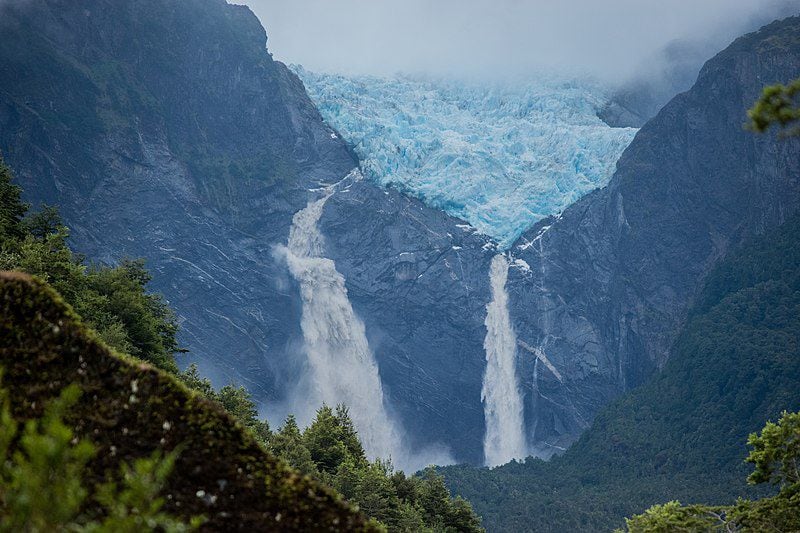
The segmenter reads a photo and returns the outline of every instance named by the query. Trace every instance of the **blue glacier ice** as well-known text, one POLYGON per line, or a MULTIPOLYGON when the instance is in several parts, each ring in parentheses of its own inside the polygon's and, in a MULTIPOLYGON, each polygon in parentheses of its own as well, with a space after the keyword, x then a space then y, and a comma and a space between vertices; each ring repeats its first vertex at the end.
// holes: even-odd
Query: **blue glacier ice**
POLYGON ((545 76, 524 83, 498 84, 421 79, 400 75, 390 78, 315 73, 293 66, 326 121, 351 144, 361 160, 365 175, 386 186, 393 186, 459 218, 496 241, 501 249, 510 247, 523 232, 540 219, 559 212, 591 190, 608 184, 617 160, 636 134, 636 128, 611 128, 597 117, 597 110, 607 102, 608 95, 602 87, 589 81, 545 76))

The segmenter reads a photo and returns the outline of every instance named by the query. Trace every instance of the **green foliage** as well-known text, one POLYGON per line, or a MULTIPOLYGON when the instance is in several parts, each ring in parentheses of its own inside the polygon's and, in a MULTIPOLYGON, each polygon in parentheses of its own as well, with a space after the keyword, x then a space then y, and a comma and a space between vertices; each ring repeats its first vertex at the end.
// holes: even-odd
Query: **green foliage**
POLYGON ((626 519, 626 530, 630 533, 686 533, 712 531, 721 531, 726 522, 723 513, 703 506, 694 506, 684 507, 677 500, 661 505, 655 505, 648 509, 642 514, 626 519))
POLYGON ((267 444, 271 434, 267 420, 258 420, 258 413, 255 405, 250 396, 249 392, 243 386, 225 385, 217 394, 218 400, 224 408, 241 422, 246 427, 251 430, 255 437, 261 442, 267 444))
POLYGON ((64 225, 57 207, 44 204, 37 212, 29 214, 22 222, 23 229, 35 238, 41 240, 52 234, 56 234, 64 225))
POLYGON ((341 404, 334 409, 324 404, 317 412, 314 420, 304 431, 300 430, 294 417, 290 415, 280 429, 270 437, 268 447, 274 454, 302 472, 329 484, 368 516, 376 520, 392 532, 483 532, 479 519, 468 502, 460 498, 453 499, 445 485, 443 478, 432 469, 427 469, 422 476, 407 477, 403 472, 394 470, 390 462, 379 459, 371 462, 367 458, 347 408, 341 404))
POLYGON ((195 365, 191 365, 178 375, 183 383, 206 398, 217 402, 251 432, 254 437, 272 453, 300 472, 318 480, 335 489, 368 516, 390 531, 483 532, 479 519, 468 502, 461 498, 452 499, 442 477, 432 469, 427 469, 422 477, 406 477, 403 472, 394 472, 391 463, 378 460, 369 462, 347 407, 339 404, 335 409, 325 405, 319 408, 313 422, 302 432, 292 414, 288 416, 278 431, 272 433, 266 420, 258 420, 256 406, 245 387, 227 385, 216 392, 208 379, 201 377, 195 365))
POLYGON ((123 464, 121 487, 113 479, 95 488, 87 484, 86 475, 87 463, 95 456, 95 447, 87 440, 78 438, 63 420, 80 396, 79 388, 73 385, 65 388, 57 399, 47 405, 41 418, 26 420, 22 433, 18 435, 19 425, 11 415, 8 391, 0 388, 0 532, 30 531, 35 532, 68 531, 102 533, 131 533, 143 531, 161 531, 173 533, 195 530, 202 522, 202 517, 194 517, 188 525, 161 511, 164 501, 159 495, 173 468, 175 452, 162 459, 157 452, 150 458, 137 460, 132 467, 123 464), (85 501, 91 494, 103 508, 103 515, 92 519, 83 509, 85 501))
POLYGON ((135 533, 143 531, 161 531, 165 533, 180 533, 197 529, 204 521, 203 517, 195 516, 187 524, 171 516, 162 510, 165 500, 160 494, 166 485, 167 479, 174 467, 177 451, 172 452, 164 457, 157 450, 151 457, 138 459, 131 465, 123 464, 120 473, 121 483, 113 480, 106 482, 97 488, 95 498, 104 508, 107 514, 98 522, 91 522, 82 529, 88 533, 135 533))
POLYGON ((452 499, 441 477, 432 469, 427 469, 422 477, 406 477, 403 472, 395 472, 388 461, 368 461, 347 407, 343 405, 332 408, 326 405, 319 408, 313 421, 304 431, 300 429, 294 416, 290 414, 278 430, 272 433, 267 422, 258 420, 256 406, 245 387, 227 385, 216 392, 208 379, 201 377, 195 365, 191 365, 178 376, 189 387, 209 399, 217 402, 243 425, 272 453, 300 472, 318 480, 336 490, 378 524, 393 532, 475 532, 482 531, 480 520, 468 502, 461 498, 452 499))
POLYGON ((269 441, 269 447, 270 451, 304 474, 315 476, 319 475, 316 465, 312 459, 311 454, 304 442, 302 434, 293 415, 289 415, 280 430, 273 435, 269 441))
POLYGON ((143 260, 125 260, 115 267, 97 266, 86 267, 82 259, 70 250, 67 243, 69 232, 60 219, 56 208, 46 205, 38 212, 26 214, 29 207, 21 202, 21 189, 13 184, 10 170, 0 161, 0 270, 16 270, 35 275, 51 284, 99 335, 112 347, 124 353, 140 358, 172 373, 178 373, 174 355, 178 350, 176 317, 160 295, 147 292, 146 288, 151 278, 144 266, 143 260))
POLYGON ((365 465, 366 457, 346 408, 342 406, 337 407, 336 414, 328 405, 323 405, 317 412, 315 419, 303 434, 303 440, 311 455, 312 459, 321 473, 332 474, 347 460, 357 465, 365 465))
MULTIPOLYGON (((774 125, 784 128, 795 124, 800 118, 800 108, 797 103, 797 98, 800 93, 800 78, 786 85, 778 84, 765 87, 760 98, 748 112, 750 120, 747 127, 758 132, 764 132, 774 125)), ((800 128, 796 126, 784 132, 784 135, 793 136, 800 135, 800 128)))
MULTIPOLYGON (((461 499, 452 500, 440 476, 430 471, 422 478, 406 478, 402 472, 394 472, 389 463, 368 461, 346 406, 321 407, 311 425, 302 433, 291 416, 274 436, 265 420, 259 420, 256 406, 246 388, 230 384, 216 391, 208 379, 202 378, 194 364, 180 374, 175 363, 177 325, 174 314, 161 297, 146 291, 150 276, 141 260, 123 260, 117 267, 87 266, 67 245, 69 233, 54 207, 44 206, 39 212, 27 214, 28 207, 20 201, 21 189, 12 183, 10 171, 0 163, 0 270, 17 270, 38 276, 53 286, 104 342, 117 350, 139 358, 177 375, 185 385, 218 404, 243 425, 257 441, 301 472, 336 487, 367 514, 394 531, 481 531, 479 520, 468 503, 461 499)), ((95 500, 105 510, 104 520, 82 523, 83 531, 136 531, 145 530, 184 531, 188 526, 161 511, 165 501, 158 496, 175 461, 174 455, 135 460, 132 466, 122 464, 118 480, 105 481, 93 491, 95 500)), ((87 443, 71 446, 72 433, 56 415, 57 425, 47 430, 62 429, 58 463, 71 470, 60 476, 76 486, 48 485, 48 498, 19 497, 45 507, 48 499, 58 500, 64 512, 51 511, 52 522, 35 530, 49 530, 51 525, 67 523, 85 502, 88 492, 79 472, 93 456, 93 447, 87 443), (82 460, 66 455, 84 450, 82 460), (55 498, 59 491, 68 491, 70 498, 55 498)), ((44 507, 31 510, 31 516, 43 517, 44 507)), ((33 457, 43 457, 38 451, 33 457)))
POLYGON ((760 434, 754 433, 749 436, 747 444, 753 448, 746 460, 755 465, 755 470, 748 478, 748 482, 755 484, 770 482, 777 484, 786 489, 800 484, 800 413, 791 413, 783 412, 782 417, 777 424, 768 422, 760 434))
MULTIPOLYGON (((155 449, 182 451, 175 461, 175 475, 169 477, 164 488, 164 510, 188 523, 200 513, 208 519, 203 528, 212 531, 231 529, 232 525, 244 530, 327 531, 376 531, 380 529, 344 503, 339 495, 316 482, 298 474, 263 450, 249 432, 245 431, 219 406, 191 393, 170 374, 110 351, 51 287, 22 273, 0 273, 0 364, 6 369, 12 416, 19 422, 33 418, 69 384, 75 383, 84 391, 65 421, 77 436, 88 436, 98 451, 85 467, 85 486, 90 490, 112 481, 133 495, 143 493, 117 474, 125 463, 132 464, 155 449)), ((95 497, 87 497, 82 505, 88 519, 99 522, 110 513, 95 497)), ((149 470, 132 466, 130 472, 146 474, 149 470)), ((131 511, 126 517, 132 518, 138 513, 131 511)), ((137 511, 148 510, 143 504, 137 511)))
POLYGON ((3 162, 0 157, 0 246, 5 247, 7 242, 21 239, 24 235, 24 229, 22 224, 22 220, 29 206, 21 201, 22 188, 12 183, 13 177, 11 171, 3 162))
POLYGON ((793 489, 782 491, 775 497, 763 498, 753 501, 741 500, 729 510, 729 520, 730 526, 727 530, 752 532, 756 533, 766 531, 778 531, 795 532, 800 531, 800 489, 796 485, 793 489))
POLYGON ((216 391, 208 379, 201 377, 195 364, 191 364, 185 371, 181 372, 178 376, 185 385, 199 393, 207 399, 217 402, 231 415, 247 428, 262 445, 266 446, 271 437, 271 432, 267 421, 258 419, 257 407, 246 387, 229 384, 216 391))
MULTIPOLYGON (((450 489, 471 501, 489 529, 521 531, 603 530, 621 526, 623 517, 636 514, 659 502, 675 500, 724 504, 741 499, 770 495, 770 487, 747 485, 746 437, 785 410, 800 410, 800 216, 794 216, 778 229, 733 251, 711 272, 665 367, 652 380, 604 408, 584 435, 563 455, 546 462, 530 458, 524 464, 514 463, 491 470, 457 466, 441 469, 450 489), (533 524, 529 517, 539 517, 533 524)), ((779 462, 770 467, 780 471, 779 462)))
POLYGON ((10 442, 19 429, 17 423, 11 417, 7 391, 2 390, 2 433, 5 437, 0 452, 3 452, 0 468, 0 531, 26 531, 45 532, 59 530, 62 526, 75 520, 88 493, 82 479, 86 464, 94 454, 94 448, 89 442, 82 440, 73 445, 73 431, 62 422, 65 412, 78 399, 79 391, 75 386, 65 389, 57 400, 48 405, 42 418, 27 421, 19 438, 18 449, 14 450, 10 442))
POLYGON ((651 507, 643 514, 626 519, 627 531, 631 533, 650 533, 680 531, 692 532, 699 531, 800 531, 800 422, 800 413, 784 413, 778 423, 768 422, 760 434, 752 433, 747 442, 753 448, 746 460, 756 466, 748 478, 749 483, 755 484, 772 482, 781 486, 780 492, 774 496, 752 501, 740 499, 734 506, 714 508, 702 505, 682 506, 676 501, 651 507))

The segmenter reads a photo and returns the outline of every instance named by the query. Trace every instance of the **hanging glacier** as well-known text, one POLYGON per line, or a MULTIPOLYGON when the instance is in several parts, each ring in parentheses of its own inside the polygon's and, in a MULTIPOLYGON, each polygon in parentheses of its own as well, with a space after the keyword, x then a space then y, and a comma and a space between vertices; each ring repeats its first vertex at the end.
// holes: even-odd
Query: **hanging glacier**
POLYGON ((293 66, 327 122, 343 135, 359 156, 365 175, 385 186, 393 186, 459 218, 496 241, 501 249, 509 248, 520 235, 540 219, 559 212, 591 190, 607 185, 619 157, 635 136, 636 128, 611 128, 596 116, 608 99, 605 89, 593 82, 546 75, 525 83, 501 84, 416 79, 405 75, 391 78, 318 74, 293 66))

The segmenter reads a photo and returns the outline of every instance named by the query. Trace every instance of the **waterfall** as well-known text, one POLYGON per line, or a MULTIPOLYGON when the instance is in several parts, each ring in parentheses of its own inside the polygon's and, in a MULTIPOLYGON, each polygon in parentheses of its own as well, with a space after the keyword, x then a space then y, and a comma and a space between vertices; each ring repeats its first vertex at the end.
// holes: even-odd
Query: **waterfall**
POLYGON ((508 307, 508 295, 505 287, 508 275, 509 263, 502 254, 497 254, 491 262, 490 277, 492 300, 487 306, 487 313, 485 321, 487 332, 484 343, 487 364, 484 376, 482 391, 486 426, 484 441, 484 451, 485 461, 488 466, 495 466, 507 463, 512 459, 522 459, 527 455, 524 431, 523 404, 516 369, 516 353, 517 339, 512 327, 508 307))
POLYGON ((300 285, 302 304, 301 326, 309 369, 307 390, 302 402, 315 408, 324 403, 332 406, 341 403, 346 404, 368 454, 372 457, 390 458, 402 461, 401 433, 387 412, 377 364, 369 347, 363 322, 356 316, 349 300, 344 278, 337 270, 333 261, 323 256, 324 241, 317 225, 326 202, 333 193, 332 186, 321 199, 313 201, 294 215, 285 254, 290 273, 300 285))

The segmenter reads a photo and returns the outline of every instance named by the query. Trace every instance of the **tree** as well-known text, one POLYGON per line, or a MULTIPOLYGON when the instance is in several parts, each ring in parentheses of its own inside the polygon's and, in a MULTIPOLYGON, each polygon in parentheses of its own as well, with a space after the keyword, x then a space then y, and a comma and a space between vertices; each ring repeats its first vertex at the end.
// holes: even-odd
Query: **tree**
POLYGON ((274 454, 285 461, 290 465, 306 475, 317 476, 319 473, 313 460, 310 452, 305 445, 303 437, 293 415, 289 415, 280 430, 271 437, 268 448, 274 454))
POLYGON ((390 460, 368 460, 353 422, 346 407, 340 404, 334 409, 324 405, 319 408, 311 425, 301 432, 294 417, 290 415, 281 428, 270 438, 268 449, 297 469, 331 486, 368 516, 394 532, 481 532, 480 519, 474 512, 470 504, 461 498, 452 499, 442 477, 429 468, 422 477, 406 477, 402 471, 394 472, 390 460))
POLYGON ((0 269, 22 271, 36 276, 53 286, 98 335, 114 349, 149 362, 175 375, 179 371, 173 355, 181 351, 176 341, 178 328, 176 316, 162 296, 146 290, 151 278, 142 260, 124 260, 115 267, 100 265, 86 266, 82 257, 72 252, 68 246, 69 230, 63 224, 56 208, 44 205, 39 212, 29 212, 29 206, 21 201, 21 188, 14 184, 11 170, 0 159, 0 269))
POLYGON ((211 401, 217 402, 231 415, 247 428, 262 445, 267 446, 272 436, 268 422, 264 420, 259 420, 257 407, 246 387, 229 384, 216 391, 209 379, 201 376, 196 364, 192 363, 186 370, 178 374, 178 378, 187 386, 211 401))
POLYGON ((338 404, 335 410, 335 419, 337 423, 339 435, 338 437, 344 445, 347 450, 349 455, 359 461, 366 460, 366 455, 357 433, 353 422, 350 416, 348 407, 343 404, 338 404))
POLYGON ((193 363, 188 366, 186 370, 180 373, 178 377, 186 386, 202 395, 204 397, 210 400, 216 400, 216 393, 210 380, 200 375, 197 365, 193 363))
POLYGON ((43 204, 38 211, 27 216, 23 222, 23 226, 26 232, 37 239, 43 239, 50 235, 58 232, 61 228, 65 228, 64 224, 57 207, 43 204))
POLYGON ((9 396, 6 389, 0 387, 0 532, 28 531, 32 532, 69 531, 92 533, 132 533, 142 531, 160 531, 178 533, 197 529, 204 519, 195 516, 187 525, 162 511, 165 500, 159 496, 174 465, 176 451, 163 457, 157 450, 151 457, 138 459, 132 465, 122 464, 119 482, 112 478, 96 488, 88 486, 85 478, 87 464, 97 452, 92 442, 78 437, 62 420, 81 395, 78 386, 72 385, 64 389, 56 400, 47 405, 41 418, 28 420, 21 431, 11 414, 9 396), (103 509, 103 516, 88 516, 82 509, 90 495, 103 509))
POLYGON ((749 475, 748 482, 752 484, 766 483, 770 482, 778 485, 783 489, 790 489, 800 484, 800 413, 789 413, 784 411, 778 423, 767 422, 760 434, 754 433, 749 436, 747 444, 753 448, 745 461, 753 464, 755 468, 754 472, 749 475))
POLYGON ((217 394, 217 398, 221 405, 232 415, 251 431, 256 438, 265 446, 270 439, 271 434, 267 420, 258 420, 258 412, 255 404, 246 388, 242 386, 236 387, 232 383, 221 388, 217 394))
POLYGON ((741 530, 758 531, 774 530, 781 531, 800 531, 800 413, 790 413, 784 412, 777 424, 768 422, 759 434, 751 434, 747 442, 753 448, 746 460, 755 466, 747 481, 752 484, 771 483, 780 487, 778 494, 773 497, 754 501, 740 500, 734 507, 731 513, 736 524, 741 530))
MULTIPOLYGON (((774 125, 777 125, 784 128, 795 124, 800 118, 800 108, 797 104, 796 99, 800 93, 800 79, 796 79, 787 85, 778 84, 765 87, 760 98, 748 112, 750 121, 747 127, 758 132, 764 132, 774 125)), ((800 127, 793 127, 785 132, 783 135, 794 136, 800 135, 800 127)))
MULTIPOLYGON (((631 533, 687 533, 705 531, 718 531, 725 524, 723 512, 716 512, 703 506, 694 506, 684 507, 677 501, 672 501, 665 504, 652 506, 642 514, 626 519, 626 530, 631 533)), ((617 529, 617 533, 622 531, 617 529)))
POLYGON ((372 517, 387 525, 392 531, 396 531, 400 501, 388 475, 389 470, 387 465, 378 460, 365 466, 358 465, 348 458, 349 467, 356 470, 358 474, 351 500, 358 504, 360 509, 368 516, 372 517))
POLYGON ((5 247, 8 240, 20 240, 24 235, 24 229, 22 224, 22 220, 30 206, 21 201, 22 188, 12 183, 13 176, 9 168, 0 156, 0 246, 5 247))
POLYGON ((116 268, 94 267, 88 271, 87 278, 88 290, 97 295, 89 294, 86 299, 79 299, 75 308, 93 327, 96 322, 102 323, 110 321, 120 323, 126 331, 130 346, 129 354, 147 361, 173 374, 177 374, 177 366, 173 356, 179 349, 176 336, 178 329, 176 316, 161 295, 147 292, 146 288, 151 279, 142 259, 125 259, 116 268))
POLYGON ((450 510, 450 494, 444 483, 443 477, 437 474, 433 467, 427 467, 422 476, 422 481, 419 493, 419 504, 425 514, 425 522, 431 525, 443 527, 446 526, 447 521, 450 510))
POLYGON ((354 430, 346 409, 337 409, 336 415, 328 405, 323 405, 318 410, 312 423, 303 434, 303 439, 320 473, 334 474, 340 465, 348 458, 357 463, 366 464, 366 457, 358 439, 353 442, 354 430))
POLYGON ((767 422, 760 434, 754 433, 749 436, 748 444, 753 448, 745 461, 754 464, 755 470, 747 477, 750 484, 772 483, 781 486, 777 495, 753 501, 741 500, 731 507, 714 507, 702 505, 683 506, 677 501, 651 507, 642 514, 626 519, 626 530, 631 533, 644 533, 708 531, 800 531, 800 413, 784 413, 778 423, 767 422))
POLYGON ((478 532, 483 531, 479 517, 476 515, 472 506, 468 501, 459 496, 451 501, 451 508, 446 522, 446 526, 453 531, 466 532, 478 532))

